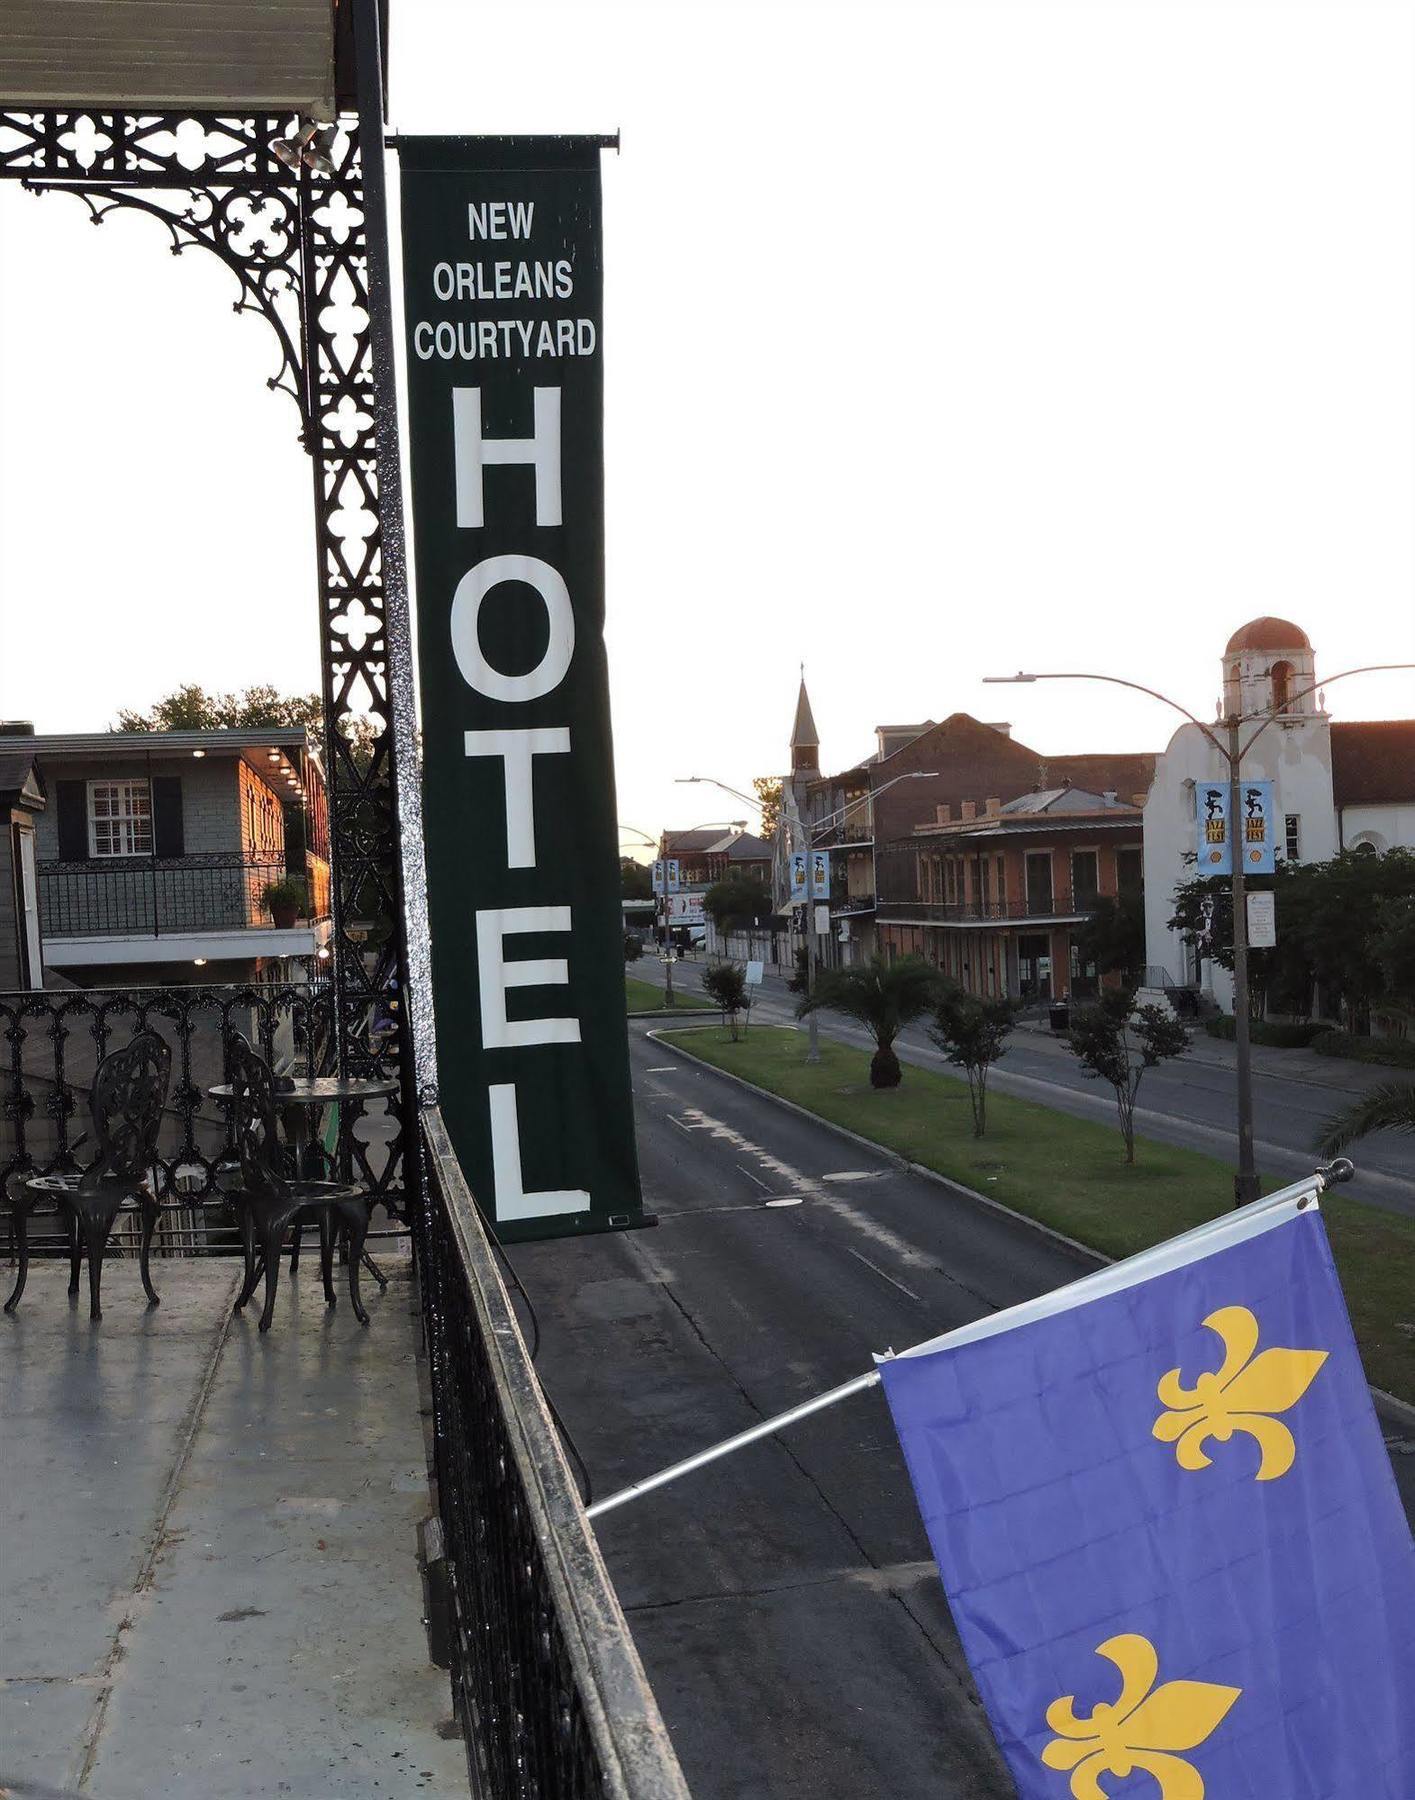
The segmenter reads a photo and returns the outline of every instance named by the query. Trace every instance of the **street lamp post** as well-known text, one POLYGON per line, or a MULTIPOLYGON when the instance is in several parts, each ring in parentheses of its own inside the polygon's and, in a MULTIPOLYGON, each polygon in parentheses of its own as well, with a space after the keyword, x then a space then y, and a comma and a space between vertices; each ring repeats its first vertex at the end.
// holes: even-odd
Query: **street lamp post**
MULTIPOLYGON (((1277 710, 1246 715, 1236 710, 1217 723, 1225 727, 1226 742, 1185 707, 1159 691, 1127 679, 1090 672, 1021 672, 1011 677, 983 677, 988 684, 1027 684, 1044 680, 1090 680, 1121 686, 1154 698, 1176 710, 1203 735, 1227 765, 1229 784, 1229 831, 1233 920, 1234 996, 1238 1164, 1234 1183, 1235 1205, 1242 1205, 1259 1197, 1260 1180, 1254 1155, 1246 902, 1246 882, 1238 838, 1242 760, 1270 724, 1283 715, 1277 710), (1259 726, 1246 741, 1240 741, 1241 727, 1250 722, 1259 726)), ((1415 664, 1368 665, 1341 671, 1290 696, 1283 702, 1286 708, 1337 681, 1357 674, 1411 670, 1415 664)))
MULTIPOLYGON (((819 843, 821 835, 832 829, 855 807, 868 804, 897 783, 905 780, 934 778, 938 771, 913 771, 905 772, 856 798, 805 828, 805 849, 807 856, 819 843)), ((818 956, 814 914, 815 899, 811 892, 808 863, 805 934, 807 951, 807 999, 813 997, 818 956)), ((807 1063, 820 1062, 818 1020, 813 1008, 807 1015, 808 1034, 807 1063)), ((695 776, 675 779, 684 784, 708 783, 759 808, 761 804, 715 778, 695 776)))

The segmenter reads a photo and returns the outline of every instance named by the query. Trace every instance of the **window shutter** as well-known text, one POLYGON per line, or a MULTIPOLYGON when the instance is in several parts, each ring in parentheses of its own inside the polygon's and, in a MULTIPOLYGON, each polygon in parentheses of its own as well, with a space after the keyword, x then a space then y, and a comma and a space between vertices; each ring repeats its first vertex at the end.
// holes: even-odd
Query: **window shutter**
POLYGON ((181 778, 176 776, 156 776, 151 779, 154 854, 160 858, 180 858, 184 853, 184 844, 181 778))
POLYGON ((59 780, 57 784, 57 813, 58 855, 61 860, 70 861, 89 860, 87 801, 87 783, 82 780, 59 780))

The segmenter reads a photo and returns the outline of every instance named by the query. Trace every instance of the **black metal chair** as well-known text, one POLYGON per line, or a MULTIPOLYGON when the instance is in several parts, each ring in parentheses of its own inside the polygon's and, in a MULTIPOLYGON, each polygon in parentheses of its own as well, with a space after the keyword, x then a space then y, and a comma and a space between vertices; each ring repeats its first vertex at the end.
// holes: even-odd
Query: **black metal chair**
POLYGON ((322 1272, 326 1304, 336 1305, 332 1269, 337 1228, 346 1233, 350 1301, 361 1326, 370 1322, 360 1296, 359 1271, 372 1201, 370 1193, 358 1185, 284 1175, 277 1126, 278 1096, 271 1068, 239 1033, 231 1035, 229 1056, 232 1091, 232 1119, 241 1166, 241 1187, 227 1196, 239 1214, 245 1258, 245 1280, 234 1307, 239 1313, 252 1297, 263 1266, 266 1295, 258 1329, 263 1332, 271 1328, 281 1253, 287 1231, 312 1219, 319 1224, 322 1272))
POLYGON ((127 1046, 106 1056, 98 1065, 89 1099, 97 1156, 85 1171, 35 1176, 13 1175, 5 1187, 14 1223, 18 1271, 16 1284, 3 1310, 13 1312, 24 1292, 28 1270, 28 1216, 35 1206, 49 1199, 68 1214, 70 1253, 70 1296, 78 1294, 81 1257, 89 1255, 90 1318, 101 1319, 101 1275, 106 1246, 118 1213, 127 1199, 139 1206, 142 1223, 140 1258, 141 1281, 150 1305, 160 1304, 148 1272, 150 1250, 159 1215, 158 1201, 148 1185, 171 1075, 171 1050, 154 1031, 137 1033, 127 1046))

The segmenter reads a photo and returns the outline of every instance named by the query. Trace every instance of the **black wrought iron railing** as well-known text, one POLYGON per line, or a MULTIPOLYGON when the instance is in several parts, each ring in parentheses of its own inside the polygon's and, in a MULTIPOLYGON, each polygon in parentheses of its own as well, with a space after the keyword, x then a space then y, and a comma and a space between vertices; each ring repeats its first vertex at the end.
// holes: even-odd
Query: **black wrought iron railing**
POLYGON ((878 913, 889 920, 941 923, 983 923, 1083 917, 1096 908, 1097 893, 1057 889, 1049 892, 1002 900, 982 898, 952 902, 901 900, 880 896, 877 902, 878 913))
MULTIPOLYGON (((329 983, 107 989, 49 989, 0 993, 0 1183, 13 1172, 74 1172, 86 1163, 89 1095, 98 1062, 141 1030, 154 1030, 172 1046, 172 1079, 154 1167, 158 1196, 173 1209, 200 1212, 203 1201, 218 1197, 218 1177, 235 1160, 226 1112, 207 1090, 227 1080, 229 1035, 238 1030, 279 1070, 307 1074, 334 1073, 337 1061, 333 990, 329 983)), ((394 1100, 371 1106, 370 1128, 343 1132, 336 1147, 313 1151, 396 1206, 402 1204, 402 1138, 394 1100)), ((366 1029, 367 1059, 359 1074, 396 1074, 395 1042, 371 1007, 366 1029)))
MULTIPOLYGON (((153 936, 264 928, 295 920, 282 912, 279 920, 266 908, 265 891, 287 879, 285 862, 248 860, 237 854, 211 853, 177 858, 129 857, 80 862, 46 862, 37 871, 42 936, 53 941, 90 936, 153 936)), ((298 909, 301 916, 319 901, 312 882, 305 882, 306 898, 298 909)))
POLYGON ((476 1793, 512 1800, 689 1800, 682 1775, 583 1508, 482 1222, 436 1107, 423 1112, 424 1199, 417 1211, 417 1252, 432 1385, 436 1483, 452 1606, 452 1680, 476 1793))

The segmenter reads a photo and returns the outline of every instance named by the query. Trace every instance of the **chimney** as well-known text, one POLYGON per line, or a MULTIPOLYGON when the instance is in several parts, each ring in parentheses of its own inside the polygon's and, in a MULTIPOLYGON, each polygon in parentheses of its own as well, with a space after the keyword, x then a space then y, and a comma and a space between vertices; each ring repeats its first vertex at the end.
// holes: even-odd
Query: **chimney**
POLYGON ((960 815, 963 822, 973 821, 976 817, 976 803, 970 800, 966 800, 961 803, 960 815))
POLYGON ((949 824, 951 820, 951 804, 936 804, 936 824, 949 824))
POLYGON ((1109 804, 1114 804, 1118 803, 1119 797, 1117 790, 1105 790, 1103 794, 1104 800, 1109 804))
POLYGON ((0 737, 31 737, 35 735, 34 726, 31 721, 19 720, 0 720, 0 737))
POLYGON ((1000 796, 988 796, 985 801, 985 813, 987 817, 995 817, 1000 814, 1001 806, 1000 796))

